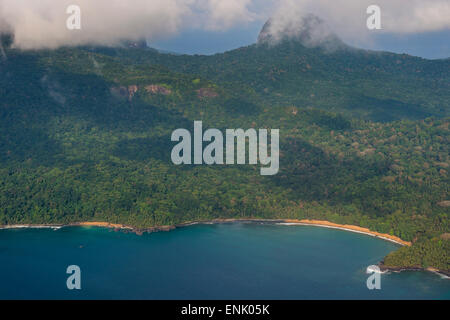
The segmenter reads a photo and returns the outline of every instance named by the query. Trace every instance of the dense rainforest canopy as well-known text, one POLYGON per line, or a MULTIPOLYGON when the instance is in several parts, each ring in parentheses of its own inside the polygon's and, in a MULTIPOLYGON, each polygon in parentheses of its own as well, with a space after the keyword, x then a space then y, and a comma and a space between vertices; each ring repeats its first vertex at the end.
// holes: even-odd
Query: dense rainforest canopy
POLYGON ((107 221, 142 228, 218 218, 312 218, 367 227, 375 231, 392 234, 415 243, 409 248, 404 248, 386 257, 385 264, 395 266, 433 266, 450 271, 449 234, 449 144, 450 60, 427 60, 405 55, 361 50, 345 47, 332 51, 320 47, 310 48, 297 41, 287 40, 275 46, 262 43, 211 56, 195 56, 163 54, 149 48, 62 48, 57 50, 21 51, 12 48, 4 41, 4 55, 0 57, 0 224, 33 223, 64 223, 84 221, 107 221), (176 166, 170 161, 171 133, 176 128, 192 129, 193 120, 201 120, 207 128, 280 128, 280 172, 273 176, 260 176, 260 165, 212 166, 176 166))

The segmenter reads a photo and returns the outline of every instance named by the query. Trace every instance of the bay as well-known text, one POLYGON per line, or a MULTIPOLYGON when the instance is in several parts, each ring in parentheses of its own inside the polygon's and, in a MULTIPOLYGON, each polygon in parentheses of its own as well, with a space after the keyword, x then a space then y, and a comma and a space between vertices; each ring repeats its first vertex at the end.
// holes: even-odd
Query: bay
POLYGON ((369 290, 366 285, 366 267, 377 263, 388 253, 398 248, 397 244, 361 234, 339 230, 308 226, 287 226, 264 224, 229 223, 213 225, 198 225, 180 228, 172 231, 138 235, 94 227, 69 227, 56 230, 46 229, 22 229, 0 230, 0 299, 450 299, 450 281, 430 272, 409 272, 381 274, 381 290, 369 290), (66 286, 66 268, 70 265, 78 265, 81 270, 81 290, 68 290, 66 286))

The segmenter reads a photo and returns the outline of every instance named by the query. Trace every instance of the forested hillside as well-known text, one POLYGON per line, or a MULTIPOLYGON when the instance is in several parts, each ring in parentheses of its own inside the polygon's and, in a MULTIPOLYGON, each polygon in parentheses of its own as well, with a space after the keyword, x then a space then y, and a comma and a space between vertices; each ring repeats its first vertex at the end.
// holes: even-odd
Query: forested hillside
POLYGON ((274 46, 262 43, 211 56, 196 56, 163 54, 153 50, 143 49, 97 48, 93 50, 134 63, 147 63, 164 65, 173 71, 200 75, 238 92, 243 86, 251 91, 261 104, 287 106, 291 105, 308 106, 334 112, 340 112, 351 117, 383 122, 406 119, 416 120, 432 116, 449 116, 450 86, 449 81, 450 59, 442 60, 426 60, 421 58, 384 52, 376 52, 347 47, 341 50, 330 51, 321 47, 308 48, 295 41, 286 41, 274 46))
POLYGON ((0 224, 31 223, 64 223, 84 221, 107 221, 142 228, 217 218, 311 218, 358 225, 415 242, 411 248, 405 248, 386 259, 385 264, 434 266, 449 271, 448 238, 441 235, 450 232, 449 215, 449 140, 450 60, 426 60, 405 55, 371 52, 350 48, 330 52, 321 47, 309 48, 296 41, 286 41, 274 46, 262 43, 212 56, 191 56, 163 54, 151 49, 127 48, 66 48, 50 51, 21 51, 5 46, 5 56, 0 61, 0 224), (280 172, 273 176, 260 176, 259 165, 213 166, 174 166, 170 160, 172 130, 179 128, 192 128, 194 120, 202 120, 204 128, 280 128, 280 172), (423 254, 429 247, 433 247, 433 258, 423 259, 423 254))

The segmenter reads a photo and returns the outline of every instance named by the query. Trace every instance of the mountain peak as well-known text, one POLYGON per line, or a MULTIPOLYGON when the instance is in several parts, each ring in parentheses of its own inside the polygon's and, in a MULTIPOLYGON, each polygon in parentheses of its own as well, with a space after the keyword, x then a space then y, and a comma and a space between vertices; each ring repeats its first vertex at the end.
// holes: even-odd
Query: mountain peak
POLYGON ((333 33, 325 22, 320 18, 313 14, 309 14, 295 20, 286 20, 279 17, 275 18, 270 18, 264 25, 258 37, 257 44, 264 44, 275 45, 285 41, 296 41, 307 47, 323 47, 331 49, 337 49, 347 47, 338 36, 333 33))
POLYGON ((1 33, 0 31, 0 46, 6 47, 6 48, 11 46, 14 40, 14 35, 10 33, 1 33))

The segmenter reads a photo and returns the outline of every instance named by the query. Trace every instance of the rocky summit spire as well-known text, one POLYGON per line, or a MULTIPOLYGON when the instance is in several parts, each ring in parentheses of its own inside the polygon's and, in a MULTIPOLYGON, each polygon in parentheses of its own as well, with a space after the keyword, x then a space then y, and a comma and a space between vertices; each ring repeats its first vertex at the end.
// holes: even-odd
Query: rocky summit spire
POLYGON ((312 14, 308 14, 295 20, 289 19, 283 19, 279 17, 269 19, 264 25, 258 37, 257 43, 264 44, 276 45, 281 42, 288 41, 297 41, 306 47, 325 47, 331 49, 341 49, 347 47, 330 29, 324 21, 318 17, 312 14))
POLYGON ((11 46, 14 40, 14 35, 11 33, 1 33, 0 31, 0 45, 6 48, 11 46))

